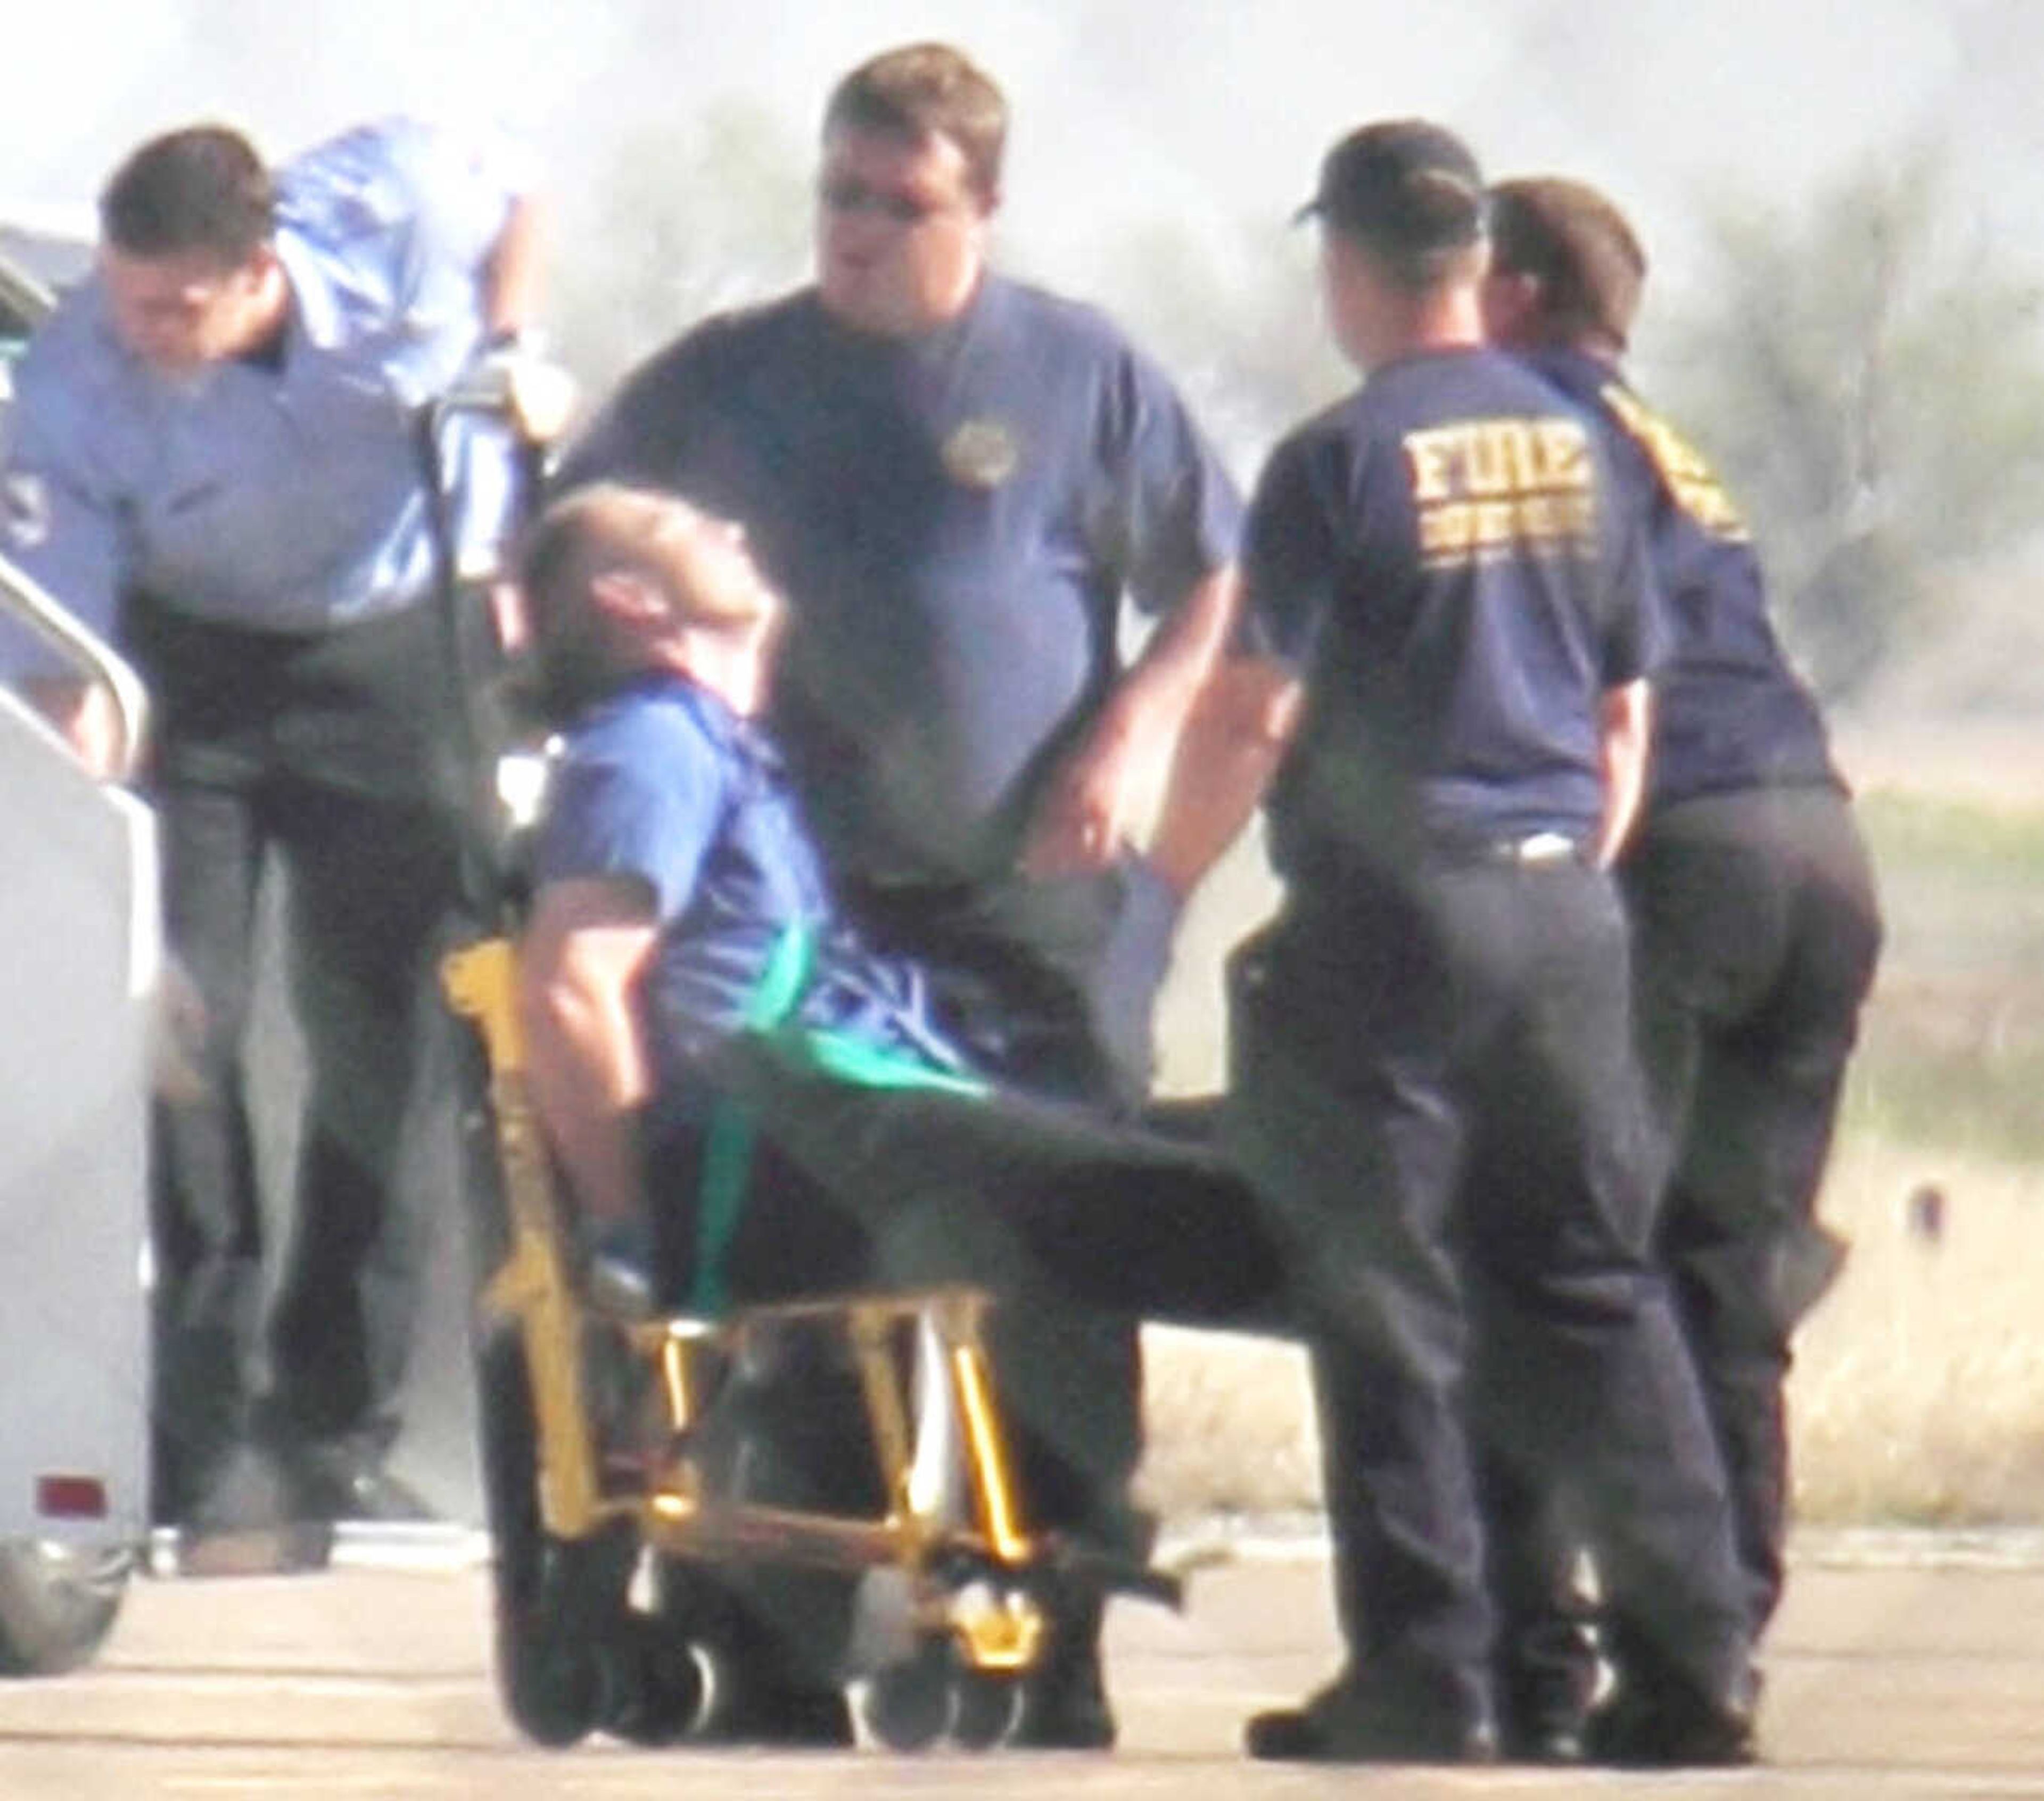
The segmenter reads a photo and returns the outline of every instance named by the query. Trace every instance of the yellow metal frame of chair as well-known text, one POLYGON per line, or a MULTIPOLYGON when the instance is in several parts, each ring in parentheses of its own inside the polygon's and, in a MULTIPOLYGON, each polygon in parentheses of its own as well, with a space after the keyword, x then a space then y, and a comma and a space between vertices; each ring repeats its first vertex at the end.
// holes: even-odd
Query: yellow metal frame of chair
POLYGON ((1011 1455, 984 1342, 985 1292, 963 1287, 890 1295, 856 1295, 743 1308, 716 1323, 686 1318, 624 1319, 594 1306, 577 1279, 551 1167, 530 1093, 526 1047, 516 1003, 516 951, 508 939, 494 937, 451 954, 442 964, 443 988, 453 1010, 474 1026, 486 1053, 496 1147, 509 1218, 509 1249, 482 1295, 486 1313, 517 1329, 528 1374, 537 1446, 539 1511, 546 1531, 563 1540, 583 1539, 620 1518, 632 1519, 644 1543, 662 1553, 705 1560, 763 1558, 850 1572, 896 1567, 909 1576, 913 1624, 921 1631, 951 1633, 970 1668, 1017 1672, 1032 1668, 1043 1652, 1047 1626, 1042 1603, 1020 1587, 995 1606, 959 1607, 938 1569, 959 1555, 975 1568, 1024 1577, 1043 1560, 1044 1546, 1021 1520, 1011 1455), (805 1322, 844 1330, 850 1345, 887 1507, 879 1518, 863 1518, 763 1505, 717 1495, 692 1454, 692 1432, 710 1404, 711 1371, 741 1356, 752 1336, 805 1322), (586 1355, 591 1331, 617 1331, 657 1381, 657 1441, 641 1475, 623 1484, 607 1479, 588 1405, 586 1355), (907 1374, 896 1349, 907 1326, 941 1350, 943 1392, 959 1432, 970 1501, 970 1521, 945 1518, 913 1495, 914 1438, 907 1374))

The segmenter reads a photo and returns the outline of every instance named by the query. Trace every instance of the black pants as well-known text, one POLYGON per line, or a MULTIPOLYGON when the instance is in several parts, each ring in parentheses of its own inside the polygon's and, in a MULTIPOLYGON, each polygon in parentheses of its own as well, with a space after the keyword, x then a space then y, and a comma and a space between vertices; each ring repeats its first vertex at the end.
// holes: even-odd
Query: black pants
MULTIPOLYGON (((735 1042, 704 1072, 703 1083, 746 1106, 757 1132, 752 1169, 723 1275, 734 1302, 969 1281, 996 1296, 986 1329, 1030 1521, 1139 1562, 1147 1545, 1121 1506, 1123 1391, 1098 1383, 1084 1358, 1045 1353, 1077 1318, 1107 1322, 1129 1333, 1145 1317, 1198 1323, 1266 1323, 1279 1312, 1281 1266, 1245 1183, 1212 1153, 1074 1107, 1001 1090, 986 1098, 854 1087, 807 1068, 761 1040, 735 1042)), ((843 1584, 761 1572, 747 1578, 745 1601, 795 1681, 828 1681, 848 1617, 843 1584)), ((809 1504, 856 1505, 870 1450, 844 1433, 857 1407, 843 1374, 804 1395, 793 1444, 796 1468, 776 1470, 786 1494, 809 1504)), ((702 1128, 683 1126, 655 1140, 651 1157, 667 1283, 685 1295, 695 1278, 702 1128)), ((1051 1653, 1053 1661, 1091 1653, 1097 1603, 1072 1595, 1078 1607, 1051 1653)))
MULTIPOLYGON (((1838 1253, 1814 1218, 1843 1076, 1878 955, 1882 932, 1872 873, 1846 797, 1827 787, 1740 791, 1658 810, 1629 854, 1622 877, 1633 931, 1638 1034, 1650 1104, 1657 1179, 1663 1184, 1655 1244, 1701 1385, 1728 1486, 1749 1626, 1756 1640, 1773 1616, 1783 1585, 1789 1482, 1785 1391, 1793 1330, 1834 1272, 1838 1253)), ((1500 1672, 1529 1725, 1564 1722, 1594 1680, 1594 1653, 1584 1629, 1589 1614, 1570 1577, 1577 1543, 1503 1472, 1493 1482, 1493 1587, 1505 1618, 1500 1672)))
POLYGON ((429 608, 320 635, 282 636, 201 625, 144 603, 131 614, 129 642, 159 699, 159 735, 152 793, 161 823, 167 941, 203 1003, 202 1099, 159 1106, 155 1210, 159 1253, 156 1422, 162 1505, 175 1514, 198 1499, 235 1442, 252 1430, 252 1385, 266 1360, 272 1392, 262 1407, 267 1428, 295 1441, 359 1440, 371 1456, 390 1439, 424 1260, 422 1198, 402 1179, 400 1164, 417 1122, 431 964, 454 906, 459 851, 444 760, 450 696, 438 622, 429 608), (307 1063, 296 1189, 265 1360, 259 1316, 266 1264, 244 1060, 253 995, 259 879, 273 852, 287 882, 289 991, 307 1063))
POLYGON ((1070 1364, 1012 1353, 1062 1330, 1076 1310, 1127 1323, 1151 1318, 1190 1323, 1239 1323, 1274 1317, 1281 1278, 1280 1262, 1244 1182, 1216 1154, 1062 1103, 1000 1087, 982 1099, 926 1090, 859 1087, 809 1068, 764 1041, 743 1039, 721 1053, 706 1079, 748 1108, 770 1155, 733 1247, 733 1289, 748 1298, 796 1291, 785 1272, 801 1268, 810 1291, 858 1269, 887 1287, 967 1280, 989 1287, 998 1299, 989 1336, 1005 1398, 1024 1442, 1039 1445, 1047 1460, 1022 1474, 1040 1522, 1088 1529, 1112 1543, 1120 1520, 1086 1513, 1122 1475, 1116 1442, 1098 1416, 1118 1412, 1120 1397, 1075 1379, 1070 1364))
POLYGON ((1751 791, 1691 802, 1658 813, 1628 861, 1624 881, 1635 933, 1640 1038, 1668 1177, 1658 1241, 1708 1399, 1731 1485, 1754 1631, 1770 1619, 1781 1595, 1788 1493, 1784 1390, 1795 1325, 1821 1292, 1832 1265, 1814 1217, 1846 1068, 1878 956, 1882 929, 1870 865, 1845 797, 1827 788, 1751 791))
POLYGON ((1596 1550, 1614 1617, 1700 1687, 1717 1693, 1740 1672, 1746 1651, 1724 1490, 1700 1397, 1648 1248, 1653 1191, 1631 1041, 1624 922, 1612 883, 1576 863, 1528 868, 1469 862, 1299 897, 1270 932, 1237 955, 1231 1022, 1236 1056, 1228 1138, 1290 1251, 1314 1353, 1339 1615, 1356 1671, 1419 1711, 1469 1721, 1492 1713, 1494 1617, 1477 1482, 1480 1447, 1560 1507, 1596 1550))
MULTIPOLYGON (((1132 860, 1096 875, 1042 883, 1016 877, 982 883, 882 884, 851 879, 842 890, 847 910, 875 947, 912 957, 928 974, 936 1015, 981 1068, 1016 1087, 1132 1118, 1148 1095, 1155 1002, 1167 969, 1177 905, 1152 872, 1132 860)), ((1009 1383, 1067 1397, 1055 1440, 1043 1438, 1024 1419, 1019 1458, 1046 1523, 1101 1532, 1111 1519, 1135 1532, 1126 1495, 1142 1449, 1139 1331, 1132 1318, 1075 1303, 1068 1298, 1054 1310, 1010 1314, 1000 1327, 997 1355, 1009 1383)))

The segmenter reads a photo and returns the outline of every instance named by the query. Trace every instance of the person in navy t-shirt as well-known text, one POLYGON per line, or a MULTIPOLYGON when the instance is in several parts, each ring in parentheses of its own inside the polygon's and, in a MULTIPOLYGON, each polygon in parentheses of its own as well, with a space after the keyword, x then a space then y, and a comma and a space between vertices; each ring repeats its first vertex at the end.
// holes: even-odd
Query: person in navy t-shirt
POLYGON ((1788 1484, 1783 1389, 1793 1326, 1835 1272, 1840 1249, 1818 1226, 1815 1210, 1846 1067, 1878 956, 1882 926, 1870 868, 1816 702, 1790 667, 1769 621, 1762 565, 1741 517, 1705 460, 1633 391, 1621 367, 1647 267, 1635 235, 1609 198, 1581 182, 1543 176, 1505 181, 1493 188, 1494 256, 1484 299, 1491 333, 1577 406, 1608 452, 1622 510, 1643 522, 1671 650, 1657 677, 1650 781, 1642 822, 1619 870, 1633 921, 1639 1028, 1666 1183, 1658 1239, 1708 1399, 1731 1484, 1754 1632, 1765 1629, 1782 1591, 1788 1484))
POLYGON ((844 78, 825 113, 815 284, 755 310, 709 320, 641 366, 563 460, 556 491, 602 476, 682 491, 738 520, 793 612, 770 718, 845 902, 876 933, 936 965, 942 1006, 982 1053, 1036 1084, 1139 1103, 1147 1089, 1149 1010, 1179 898, 1135 850, 1136 786, 1169 745, 1224 634, 1239 506, 1229 479, 1163 374, 1097 310, 1001 275, 986 264, 987 234, 999 200, 1005 105, 991 82, 954 50, 921 44, 881 56, 844 78), (1132 916, 1150 956, 1146 979, 1103 979, 1119 926, 1132 916), (1143 656, 1128 664, 1117 645, 1124 600, 1158 621, 1143 656))
POLYGON ((1654 633, 1636 538, 1612 508, 1607 470, 1589 429, 1543 382, 1482 342, 1477 296, 1485 257, 1482 179, 1466 148, 1439 125, 1400 120, 1361 128, 1328 153, 1315 198, 1331 326, 1366 384, 1281 442, 1258 482, 1245 537, 1244 587, 1254 629, 1304 687, 1300 723, 1266 801, 1285 906, 1232 968, 1235 1066, 1227 1135, 1291 1253, 1312 1351, 1347 1666, 1304 1706, 1258 1715, 1247 1732, 1252 1756, 1333 1761, 1482 1761, 1499 1753, 1477 1451, 1489 1450, 1571 1512, 1600 1560, 1612 1618, 1653 1648, 1666 1678, 1662 1730, 1598 1746, 1620 1761, 1738 1761, 1750 1755, 1748 1653, 1721 1474, 1667 1297, 1648 1257, 1653 1198, 1631 1041, 1624 922, 1609 868, 1642 793, 1654 633))
MULTIPOLYGON (((845 75, 826 106, 817 198, 816 282, 774 303, 702 323, 637 369, 563 461, 556 489, 605 476, 682 492, 740 521, 792 614, 770 719, 845 906, 874 943, 912 955, 927 968, 938 1017, 984 1065, 1038 1088, 1134 1110, 1148 1095, 1153 1011, 1186 880, 1136 848, 1146 779, 1162 766, 1229 632, 1239 498, 1163 373, 1097 310, 1003 276, 988 266, 989 231, 1001 200, 1006 102, 990 79, 948 45, 922 43, 882 53, 845 75), (1129 603, 1155 622, 1139 657, 1123 656, 1121 624, 1129 603)), ((1120 1422, 1056 1449, 1024 1446, 1057 1522, 1143 1536, 1125 1494, 1140 1446, 1135 1345, 1119 1327, 1070 1318, 1039 1349, 1082 1393, 1120 1397, 1120 1422)), ((1044 1743, 1105 1744, 1112 1730, 1093 1667, 1052 1672, 1061 1695, 1036 1711, 1044 1743)))

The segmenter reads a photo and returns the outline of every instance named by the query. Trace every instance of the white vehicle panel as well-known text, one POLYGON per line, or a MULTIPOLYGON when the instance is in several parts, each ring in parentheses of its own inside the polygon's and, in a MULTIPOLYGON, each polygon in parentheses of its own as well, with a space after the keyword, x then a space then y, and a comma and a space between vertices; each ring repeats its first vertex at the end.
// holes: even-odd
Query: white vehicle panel
POLYGON ((105 1541, 139 1537, 147 1526, 149 1374, 147 1280, 148 1148, 151 1020, 160 960, 154 820, 148 810, 125 791, 95 779, 14 693, 0 689, 0 1537, 105 1541))

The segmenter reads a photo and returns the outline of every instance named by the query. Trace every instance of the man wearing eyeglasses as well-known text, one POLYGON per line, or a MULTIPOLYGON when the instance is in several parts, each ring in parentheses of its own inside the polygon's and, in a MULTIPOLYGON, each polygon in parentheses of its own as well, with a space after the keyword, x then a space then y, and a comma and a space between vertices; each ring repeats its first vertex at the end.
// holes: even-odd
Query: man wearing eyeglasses
MULTIPOLYGON (((926 43, 883 52, 841 80, 824 115, 814 283, 770 305, 699 325, 634 372, 563 467, 562 487, 605 477, 675 491, 744 525, 755 553, 792 607, 771 719, 846 908, 879 948, 912 954, 933 972, 942 1022, 985 1068, 1043 1091, 1132 1109, 1147 1092, 1151 1012, 1181 899, 1202 860, 1138 851, 1141 788, 1164 764, 1229 632, 1239 498, 1169 381, 1097 311, 1002 277, 988 267, 990 227, 999 204, 1007 106, 997 86, 955 48, 926 43), (1121 656, 1118 629, 1124 599, 1157 621, 1140 656, 1121 656)), ((1006 1322, 1005 1366, 1064 1395, 1062 1438, 1023 1448, 1033 1506, 1045 1522, 1125 1548, 1139 1530, 1124 1498, 1139 1442, 1135 1335, 1123 1326, 1066 1318, 1006 1322)), ((1024 1733, 1041 1744, 1105 1746, 1115 1730, 1098 1678, 1096 1617, 1069 1622, 1024 1733)))

